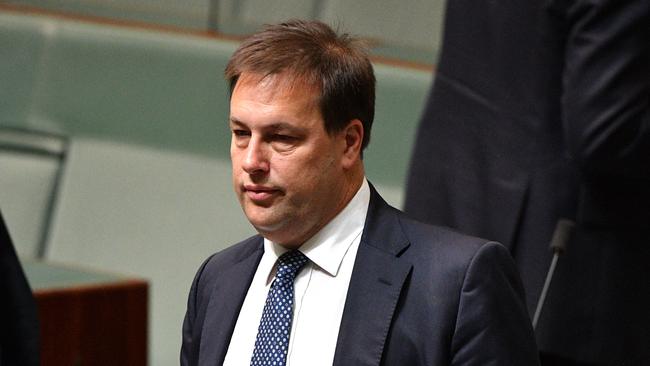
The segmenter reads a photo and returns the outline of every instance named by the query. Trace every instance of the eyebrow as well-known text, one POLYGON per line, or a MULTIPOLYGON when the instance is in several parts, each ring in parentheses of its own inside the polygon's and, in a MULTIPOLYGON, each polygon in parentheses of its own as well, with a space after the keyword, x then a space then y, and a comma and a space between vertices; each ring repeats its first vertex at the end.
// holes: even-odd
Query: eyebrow
MULTIPOLYGON (((276 122, 262 127, 264 130, 268 130, 275 131, 284 129, 296 132, 304 132, 305 128, 293 125, 286 122, 276 122)), ((230 125, 235 126, 248 127, 247 124, 235 118, 230 117, 230 125)))
POLYGON ((234 118, 230 117, 229 120, 229 125, 241 125, 245 126, 246 125, 242 122, 234 118))

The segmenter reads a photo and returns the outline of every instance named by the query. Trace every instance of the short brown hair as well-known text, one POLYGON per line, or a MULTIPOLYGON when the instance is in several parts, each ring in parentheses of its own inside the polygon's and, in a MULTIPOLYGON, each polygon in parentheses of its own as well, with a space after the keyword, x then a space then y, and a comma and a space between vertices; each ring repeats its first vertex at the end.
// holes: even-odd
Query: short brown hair
POLYGON ((225 77, 229 80, 231 93, 243 72, 269 76, 286 72, 293 76, 319 88, 320 92, 319 108, 325 124, 325 128, 329 134, 342 131, 352 119, 360 119, 364 128, 362 150, 368 145, 372 123, 374 118, 375 88, 375 76, 365 48, 362 43, 346 34, 339 35, 327 25, 318 21, 291 20, 277 25, 268 25, 261 31, 244 40, 231 58, 225 70, 225 77))

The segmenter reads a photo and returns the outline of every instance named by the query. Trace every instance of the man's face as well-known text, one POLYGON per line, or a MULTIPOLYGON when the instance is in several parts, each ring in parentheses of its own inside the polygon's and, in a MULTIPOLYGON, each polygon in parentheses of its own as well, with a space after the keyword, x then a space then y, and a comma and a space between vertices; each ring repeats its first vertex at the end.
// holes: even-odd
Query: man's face
POLYGON ((345 138, 343 133, 329 135, 326 131, 318 105, 319 94, 316 89, 294 80, 289 82, 282 74, 261 79, 256 75, 242 74, 233 91, 230 105, 231 151, 234 189, 245 214, 254 227, 265 237, 287 247, 297 247, 312 236, 332 219, 346 204, 344 193, 347 189, 342 162, 345 146, 345 138))

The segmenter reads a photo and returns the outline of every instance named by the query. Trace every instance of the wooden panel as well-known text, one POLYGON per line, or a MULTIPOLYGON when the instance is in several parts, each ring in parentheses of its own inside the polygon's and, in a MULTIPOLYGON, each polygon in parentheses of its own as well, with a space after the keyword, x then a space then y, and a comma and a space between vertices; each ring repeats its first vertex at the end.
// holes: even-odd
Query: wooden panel
POLYGON ((38 307, 41 329, 41 366, 65 365, 112 365, 141 366, 147 364, 147 318, 148 286, 146 282, 137 280, 125 280, 107 284, 93 285, 54 289, 41 289, 34 292, 38 307))

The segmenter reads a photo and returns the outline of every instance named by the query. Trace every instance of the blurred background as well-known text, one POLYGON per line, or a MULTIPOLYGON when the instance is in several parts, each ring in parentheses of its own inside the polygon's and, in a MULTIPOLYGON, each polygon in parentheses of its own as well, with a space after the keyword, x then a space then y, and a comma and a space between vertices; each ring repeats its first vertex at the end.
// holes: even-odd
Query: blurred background
POLYGON ((319 19, 369 42, 377 78, 377 107, 372 139, 365 157, 368 177, 391 203, 401 208, 406 173, 416 127, 431 83, 439 47, 444 0, 365 0, 355 1, 333 0, 45 0, 37 1, 0 1, 0 207, 37 299, 43 335, 43 364, 123 364, 178 365, 182 324, 190 283, 201 262, 209 255, 254 233, 232 194, 229 163, 228 88, 222 74, 227 61, 241 39, 264 24, 295 18, 319 19))

